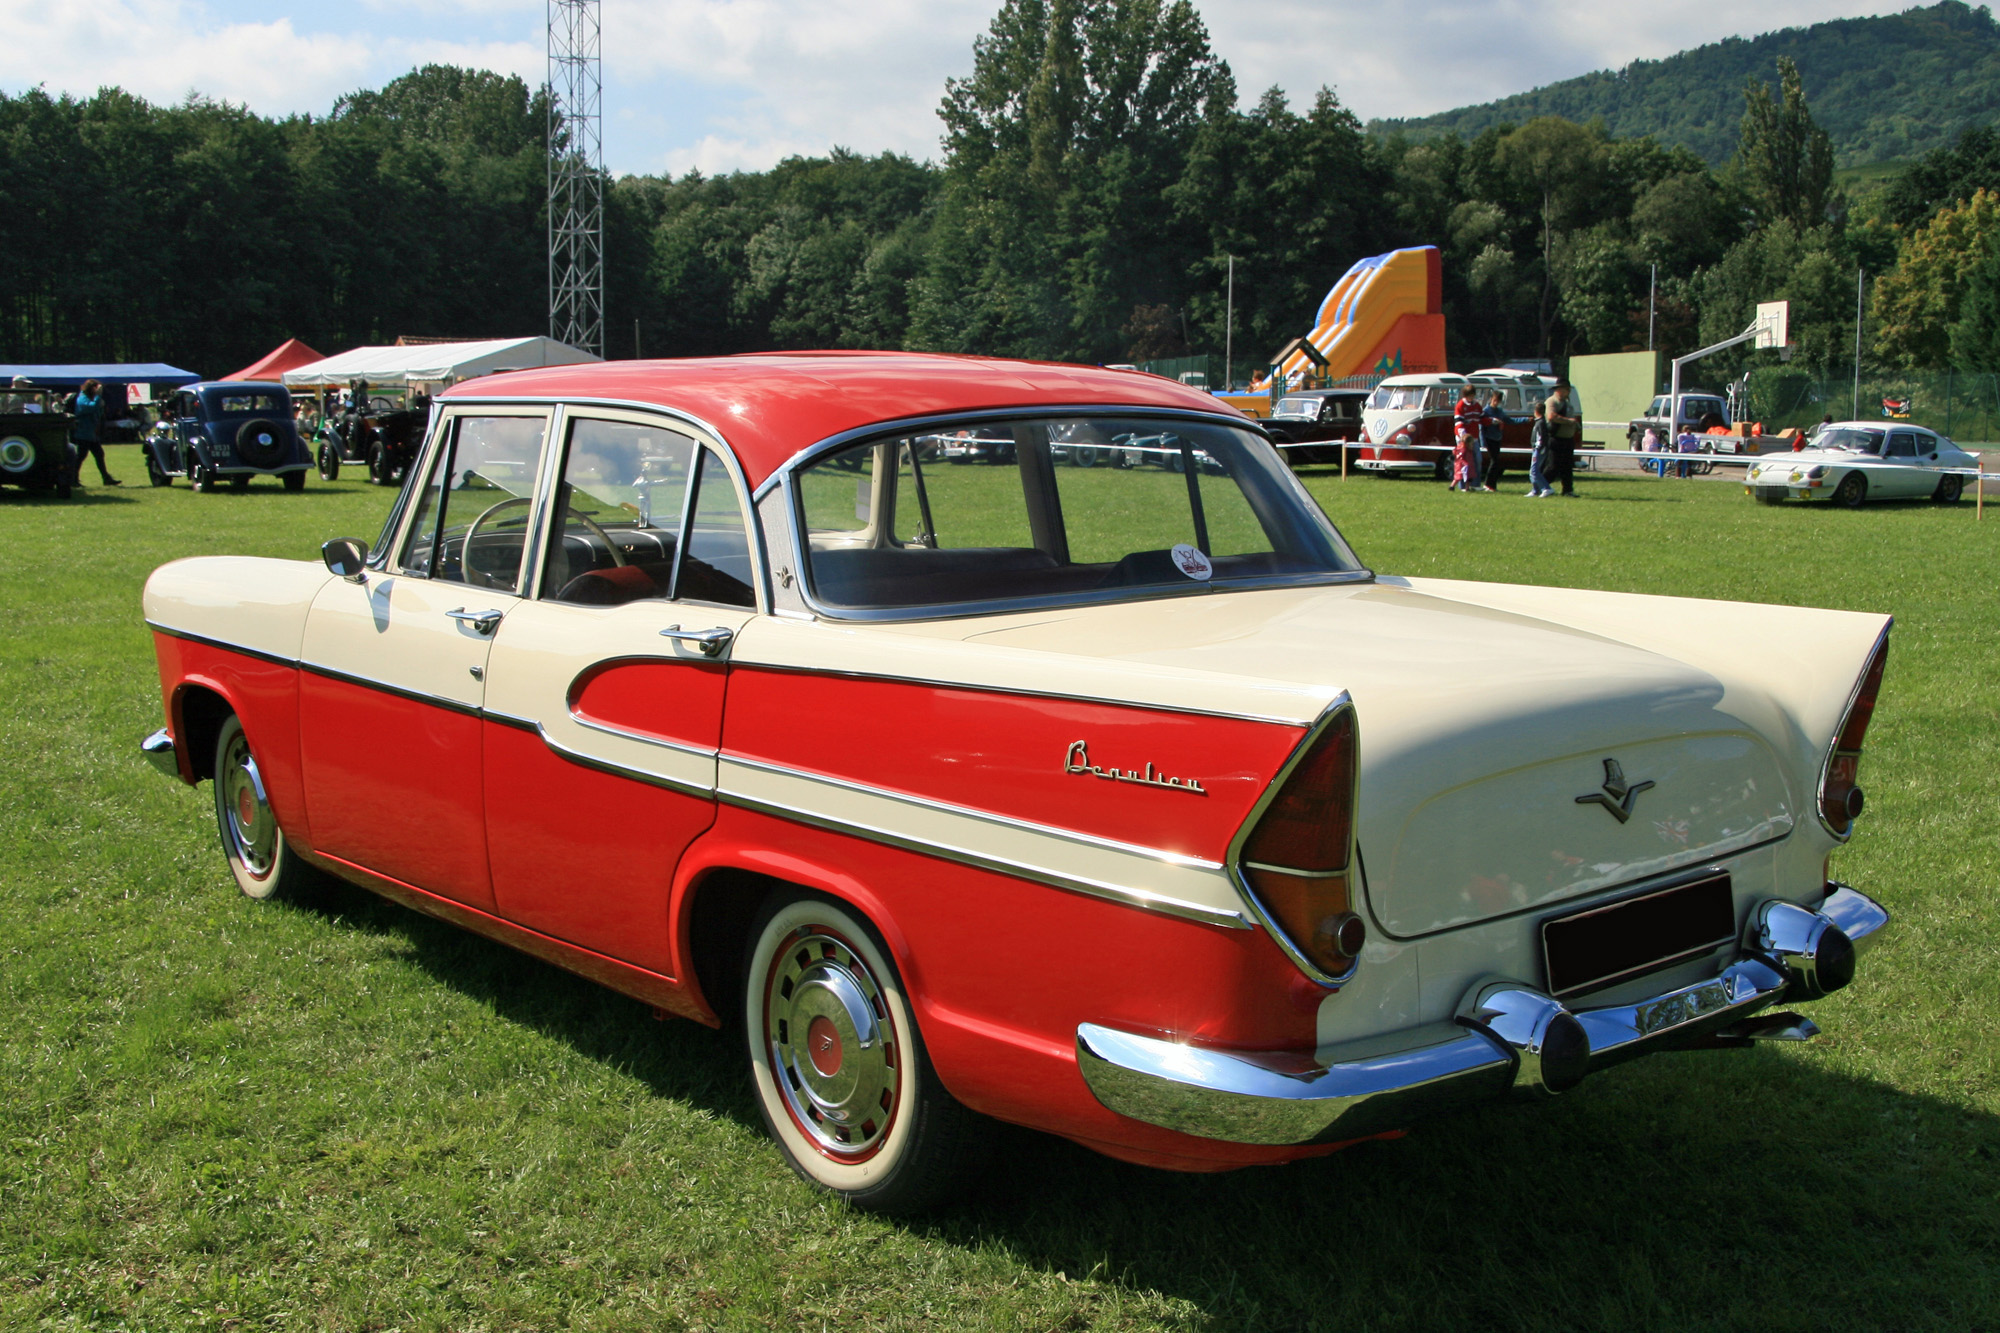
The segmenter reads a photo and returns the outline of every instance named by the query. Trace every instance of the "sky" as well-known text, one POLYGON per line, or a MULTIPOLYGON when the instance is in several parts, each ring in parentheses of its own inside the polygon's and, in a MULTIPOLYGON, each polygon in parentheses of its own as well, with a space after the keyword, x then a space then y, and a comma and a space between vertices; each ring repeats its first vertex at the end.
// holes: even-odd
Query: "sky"
MULTIPOLYGON (((940 158, 937 109, 947 78, 970 73, 973 45, 1001 4, 995 0, 602 0, 605 162, 614 175, 763 170, 789 155, 821 155, 834 147, 940 158)), ((173 103, 195 93, 271 115, 326 112, 343 92, 379 86, 423 63, 449 63, 519 74, 533 85, 545 80, 545 0, 0 0, 0 90, 14 95, 33 87, 82 96, 114 84, 156 102, 173 103)), ((1429 114, 1721 39, 1844 17, 1893 12, 1913 3, 1811 0, 1648 0, 1196 0, 1216 51, 1231 65, 1246 103, 1275 84, 1302 108, 1324 84, 1363 119, 1429 114)))

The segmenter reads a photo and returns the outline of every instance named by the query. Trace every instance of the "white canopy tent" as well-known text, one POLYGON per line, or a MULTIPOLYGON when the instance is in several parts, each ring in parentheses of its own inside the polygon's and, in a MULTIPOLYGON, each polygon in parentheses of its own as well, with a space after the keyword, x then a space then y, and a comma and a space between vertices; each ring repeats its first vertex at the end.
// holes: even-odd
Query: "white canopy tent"
POLYGON ((283 372, 282 380, 289 387, 309 387, 344 384, 361 378, 375 385, 455 382, 505 370, 594 362, 602 358, 549 338, 540 336, 478 341, 357 348, 283 372))

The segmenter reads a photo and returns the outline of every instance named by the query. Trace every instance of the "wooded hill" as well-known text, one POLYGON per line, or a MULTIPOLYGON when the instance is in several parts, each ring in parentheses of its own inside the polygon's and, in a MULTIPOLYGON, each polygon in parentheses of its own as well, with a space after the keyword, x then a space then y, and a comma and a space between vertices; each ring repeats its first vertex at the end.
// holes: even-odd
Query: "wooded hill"
POLYGON ((1552 115, 1582 123, 1600 116, 1613 137, 1652 136, 1664 145, 1688 147, 1713 166, 1722 166, 1736 150, 1746 79, 1768 80, 1776 58, 1789 55, 1799 69, 1817 123, 1829 133, 1838 166, 1849 167, 1909 158, 1947 144, 1964 128, 2000 118, 2000 29, 1988 8, 1945 0, 1890 16, 1837 20, 1706 45, 1659 60, 1634 62, 1619 71, 1600 71, 1491 102, 1420 118, 1369 121, 1369 133, 1424 138, 1447 132, 1469 138, 1488 128, 1552 115))

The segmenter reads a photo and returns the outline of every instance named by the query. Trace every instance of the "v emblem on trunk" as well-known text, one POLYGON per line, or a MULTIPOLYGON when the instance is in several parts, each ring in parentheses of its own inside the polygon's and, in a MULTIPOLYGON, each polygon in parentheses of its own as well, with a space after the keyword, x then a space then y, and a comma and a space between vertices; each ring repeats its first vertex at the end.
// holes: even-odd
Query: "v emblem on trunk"
POLYGON ((1630 819, 1637 796, 1642 792, 1656 785, 1653 781, 1647 780, 1636 783, 1627 783, 1620 764, 1615 758, 1607 758, 1603 760, 1605 776, 1602 790, 1574 798, 1578 804, 1600 804, 1622 824, 1630 819))

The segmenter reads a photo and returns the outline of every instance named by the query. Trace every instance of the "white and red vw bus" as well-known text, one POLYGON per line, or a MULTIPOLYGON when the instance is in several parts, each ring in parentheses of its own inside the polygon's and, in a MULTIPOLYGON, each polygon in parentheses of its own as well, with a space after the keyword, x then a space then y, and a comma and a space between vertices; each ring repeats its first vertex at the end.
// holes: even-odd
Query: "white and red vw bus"
MULTIPOLYGON (((1364 407, 1359 469, 1390 475, 1427 473, 1444 480, 1450 474, 1453 440, 1453 407, 1464 385, 1471 383, 1483 404, 1495 390, 1502 394, 1502 408, 1513 420, 1505 429, 1502 460, 1504 469, 1525 470, 1529 462, 1532 416, 1557 382, 1553 377, 1507 369, 1482 369, 1467 374, 1433 373, 1396 376, 1383 380, 1370 395, 1364 407)), ((1571 388, 1572 412, 1580 414, 1580 400, 1571 388)))

